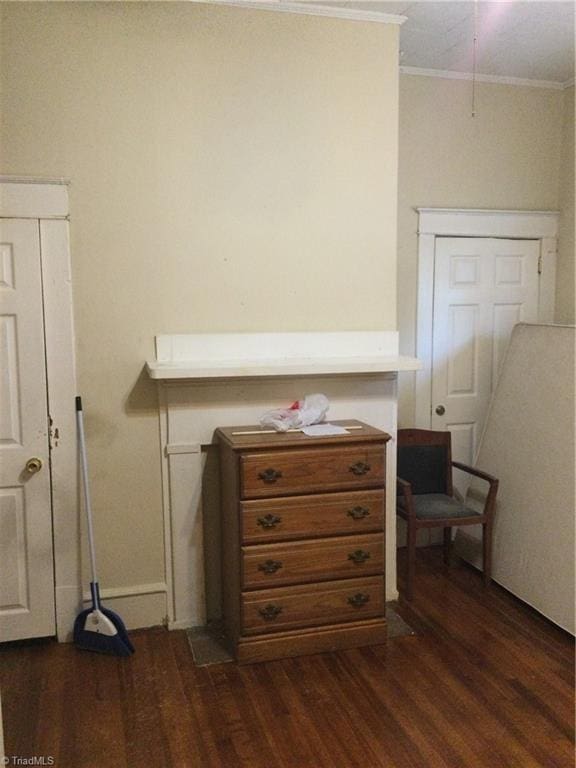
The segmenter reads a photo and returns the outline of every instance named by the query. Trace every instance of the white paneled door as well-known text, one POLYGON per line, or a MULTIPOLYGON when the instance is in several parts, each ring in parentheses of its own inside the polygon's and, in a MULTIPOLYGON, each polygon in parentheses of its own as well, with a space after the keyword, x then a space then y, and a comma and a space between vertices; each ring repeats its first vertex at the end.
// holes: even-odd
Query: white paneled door
MULTIPOLYGON (((435 253, 433 331, 432 429, 451 430, 453 458, 473 465, 492 392, 495 386, 512 329, 519 322, 538 322, 538 281, 539 241, 489 238, 437 237, 435 253)), ((462 493, 467 489, 464 473, 456 472, 455 485, 462 493)))
POLYGON ((39 224, 38 220, 6 219, 0 221, 0 641, 53 635, 55 631, 53 556, 48 420, 39 224))

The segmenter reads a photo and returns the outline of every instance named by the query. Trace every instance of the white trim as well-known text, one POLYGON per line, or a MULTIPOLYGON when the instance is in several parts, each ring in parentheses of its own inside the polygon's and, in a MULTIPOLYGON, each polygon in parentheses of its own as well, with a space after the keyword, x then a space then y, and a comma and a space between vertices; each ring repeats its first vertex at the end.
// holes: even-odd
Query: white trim
MULTIPOLYGON (((168 626, 174 621, 175 615, 174 563, 172 539, 172 526, 170 514, 170 475, 169 454, 161 449, 161 472, 162 494, 163 526, 163 538, 165 562, 164 567, 166 587, 166 607, 168 626)), ((168 407, 166 385, 158 381, 159 437, 161 446, 168 446, 169 434, 168 407)))
POLYGON ((193 444, 167 444, 165 451, 167 456, 178 454, 201 453, 201 448, 200 444, 197 443, 193 444))
POLYGON ((545 270, 541 276, 539 290, 539 308, 538 319, 539 323, 550 324, 554 324, 555 306, 556 276, 557 256, 557 237, 542 237, 540 244, 540 254, 542 267, 545 270))
MULTIPOLYGON (((139 595, 166 593, 167 589, 167 584, 161 581, 156 583, 151 583, 134 585, 123 587, 100 589, 100 595, 103 601, 106 600, 139 595)), ((82 599, 83 603, 87 603, 91 602, 91 593, 87 590, 83 592, 82 599)))
POLYGON ((147 371, 151 379, 157 380, 196 379, 233 379, 285 376, 308 376, 381 373, 418 370, 420 363, 416 358, 405 356, 351 359, 347 358, 338 358, 315 361, 308 359, 296 359, 291 361, 277 360, 266 363, 248 360, 242 365, 227 363, 220 366, 204 361, 192 361, 172 364, 147 362, 147 371))
POLYGON ((380 373, 418 369, 419 363, 413 358, 398 356, 398 334, 394 331, 362 331, 356 332, 247 333, 243 334, 184 334, 156 336, 156 360, 147 362, 147 370, 150 377, 156 380, 237 378, 249 378, 267 376, 341 374, 358 373, 380 373))
POLYGON ((559 211, 533 211, 474 209, 430 208, 419 207, 415 209, 419 215, 418 234, 432 234, 436 236, 466 236, 520 238, 525 239, 530 238, 557 237, 559 211))
POLYGON ((170 631, 175 630, 189 629, 193 627, 204 626, 207 625, 196 625, 191 623, 191 619, 186 618, 179 620, 168 620, 167 626, 170 631))
POLYGON ((405 22, 407 17, 400 15, 374 11, 370 11, 350 8, 325 6, 321 4, 308 4, 293 2, 284 2, 278 0, 229 0, 192 0, 190 1, 210 5, 219 5, 303 15, 326 17, 355 21, 401 25, 405 22))
POLYGON ((480 74, 473 75, 473 73, 406 66, 399 66, 400 74, 419 76, 440 78, 444 79, 465 80, 470 81, 474 79, 478 82, 495 84, 508 85, 519 87, 531 87, 558 90, 563 90, 566 86, 564 82, 540 80, 507 76, 480 74))
POLYGON ((43 291, 49 413, 52 419, 51 459, 52 511, 55 572, 55 609, 56 627, 59 640, 68 639, 72 628, 71 618, 80 605, 81 592, 80 577, 80 538, 78 521, 75 416, 73 399, 76 393, 75 351, 68 223, 68 191, 65 183, 46 183, 41 179, 24 182, 0 176, 0 218, 33 218, 39 221, 43 291), (53 436, 58 428, 58 440, 53 436))
POLYGON ((66 219, 69 214, 68 189, 66 185, 61 183, 46 183, 40 182, 8 180, 0 183, 0 209, 2 218, 19 218, 50 219, 55 218, 66 219))
POLYGON ((415 208, 419 215, 418 234, 418 285, 416 339, 416 354, 422 366, 416 375, 415 396, 415 426, 422 428, 431 428, 432 340, 434 279, 435 239, 440 236, 493 237, 540 240, 543 269, 540 279, 538 322, 550 322, 554 314, 557 237, 559 213, 555 211, 531 211, 431 208, 415 208))
POLYGON ((432 335, 434 268, 435 234, 420 234, 418 238, 419 249, 418 256, 418 287, 416 337, 416 348, 422 368, 415 377, 415 426, 426 428, 431 427, 431 383, 432 361, 432 335))
MULTIPOLYGON (((105 607, 112 610, 122 617, 123 621, 128 630, 167 624, 166 607, 166 586, 163 582, 156 584, 147 584, 115 589, 101 590, 102 597, 105 607)), ((89 596, 84 596, 82 608, 86 608, 90 601, 89 596)))
POLYGON ((51 184, 70 186, 72 182, 68 179, 63 177, 35 177, 23 175, 6 175, 0 174, 0 183, 3 184, 14 183, 19 184, 23 183, 28 184, 40 184, 42 185, 51 184))
POLYGON ((76 394, 75 355, 68 221, 41 219, 40 224, 41 252, 43 285, 49 413, 51 420, 51 460, 52 506, 56 599, 56 626, 59 639, 63 639, 69 635, 67 602, 60 606, 58 600, 59 588, 70 587, 79 591, 78 574, 80 565, 78 512, 76 474, 77 449, 74 398, 76 394))
MULTIPOLYGON (((202 479, 205 457, 200 453, 189 453, 168 455, 169 507, 167 511, 170 519, 170 549, 173 560, 171 564, 173 575, 172 589, 173 593, 173 614, 168 621, 178 620, 187 622, 187 626, 202 626, 206 624, 207 608, 205 601, 205 565, 202 553, 203 547, 202 490, 202 479)), ((219 425, 215 423, 213 430, 219 425)))

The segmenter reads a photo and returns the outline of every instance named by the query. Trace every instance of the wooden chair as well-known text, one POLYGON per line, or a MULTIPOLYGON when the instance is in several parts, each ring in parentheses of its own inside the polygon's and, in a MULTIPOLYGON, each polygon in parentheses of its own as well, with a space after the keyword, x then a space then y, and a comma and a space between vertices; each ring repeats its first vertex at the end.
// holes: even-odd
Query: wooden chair
POLYGON ((452 536, 452 526, 476 525, 481 524, 483 528, 483 570, 484 582, 487 586, 491 579, 491 553, 493 517, 499 480, 486 473, 451 459, 451 432, 414 429, 400 429, 397 434, 398 459, 397 496, 397 514, 406 520, 408 557, 406 597, 409 601, 413 598, 417 531, 422 528, 442 527, 444 531, 444 562, 449 565, 452 536), (452 466, 487 481, 490 486, 483 510, 480 514, 453 497, 452 466))

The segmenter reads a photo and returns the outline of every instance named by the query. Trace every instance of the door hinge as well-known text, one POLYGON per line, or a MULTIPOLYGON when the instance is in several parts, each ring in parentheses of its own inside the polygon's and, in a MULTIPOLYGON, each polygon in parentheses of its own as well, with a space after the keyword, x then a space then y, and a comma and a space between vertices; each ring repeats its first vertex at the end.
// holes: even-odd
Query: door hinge
POLYGON ((541 275, 543 271, 543 260, 542 255, 539 255, 538 260, 538 274, 541 275))

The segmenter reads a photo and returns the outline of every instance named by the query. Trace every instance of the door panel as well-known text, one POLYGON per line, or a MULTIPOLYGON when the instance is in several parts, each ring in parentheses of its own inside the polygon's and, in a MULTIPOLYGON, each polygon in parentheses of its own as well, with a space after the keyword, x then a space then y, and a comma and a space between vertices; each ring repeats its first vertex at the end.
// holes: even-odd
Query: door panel
POLYGON ((468 305, 453 306, 449 307, 448 348, 447 394, 453 396, 468 394, 473 395, 477 387, 478 323, 478 305, 468 305))
MULTIPOLYGON (((495 387, 512 329, 517 322, 536 322, 538 318, 538 269, 539 241, 459 237, 461 238, 436 238, 434 289, 432 403, 432 428, 453 432, 453 458, 467 463, 474 463, 491 394, 495 387)), ((455 472, 455 487, 463 494, 467 487, 464 473, 455 472)))
POLYGON ((52 529, 50 493, 48 426, 39 229, 38 222, 33 220, 2 220, 0 224, 0 641, 55 634, 52 529), (31 465, 28 472, 27 461, 38 458, 38 463, 31 465))

